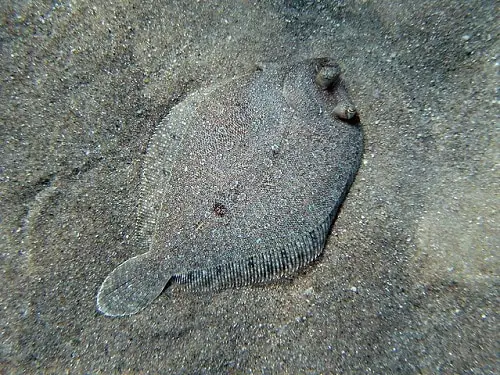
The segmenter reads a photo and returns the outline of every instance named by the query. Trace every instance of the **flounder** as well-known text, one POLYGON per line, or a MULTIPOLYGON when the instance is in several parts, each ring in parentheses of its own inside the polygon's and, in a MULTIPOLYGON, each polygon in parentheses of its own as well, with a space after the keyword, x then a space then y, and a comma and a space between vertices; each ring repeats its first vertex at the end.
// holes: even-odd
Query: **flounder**
POLYGON ((355 108, 348 96, 338 64, 329 57, 284 64, 271 64, 253 72, 195 92, 176 105, 161 122, 151 139, 145 159, 141 181, 142 198, 138 212, 137 231, 138 255, 127 260, 116 268, 106 277, 97 294, 97 309, 108 316, 122 316, 136 313, 153 301, 167 288, 177 285, 200 290, 242 286, 254 283, 262 283, 292 273, 316 259, 322 252, 330 227, 359 167, 363 148, 362 134, 355 108))

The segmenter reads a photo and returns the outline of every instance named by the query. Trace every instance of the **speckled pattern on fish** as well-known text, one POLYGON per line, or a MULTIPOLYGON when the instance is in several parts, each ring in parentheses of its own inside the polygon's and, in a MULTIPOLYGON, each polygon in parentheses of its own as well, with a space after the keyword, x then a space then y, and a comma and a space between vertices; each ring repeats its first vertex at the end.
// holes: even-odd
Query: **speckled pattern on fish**
POLYGON ((359 167, 362 153, 362 134, 355 108, 348 96, 338 65, 328 57, 283 64, 269 64, 250 73, 195 92, 175 107, 159 125, 150 142, 144 164, 142 179, 142 199, 138 213, 137 239, 141 248, 132 250, 140 254, 121 264, 105 279, 97 295, 97 308, 107 316, 120 316, 136 313, 158 297, 168 286, 181 285, 188 289, 221 288, 265 282, 291 273, 308 264, 321 254, 331 225, 359 167))

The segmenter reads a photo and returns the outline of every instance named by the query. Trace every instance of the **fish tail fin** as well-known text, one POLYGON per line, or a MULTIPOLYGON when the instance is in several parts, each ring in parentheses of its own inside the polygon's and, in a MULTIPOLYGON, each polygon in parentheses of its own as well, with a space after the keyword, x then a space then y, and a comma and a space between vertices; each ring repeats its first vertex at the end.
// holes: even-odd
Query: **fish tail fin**
POLYGON ((129 259, 121 264, 108 275, 102 284, 97 295, 97 309, 106 316, 124 316, 137 313, 145 307, 161 294, 164 289, 170 285, 172 275, 165 272, 161 261, 152 256, 150 252, 148 252, 129 259))

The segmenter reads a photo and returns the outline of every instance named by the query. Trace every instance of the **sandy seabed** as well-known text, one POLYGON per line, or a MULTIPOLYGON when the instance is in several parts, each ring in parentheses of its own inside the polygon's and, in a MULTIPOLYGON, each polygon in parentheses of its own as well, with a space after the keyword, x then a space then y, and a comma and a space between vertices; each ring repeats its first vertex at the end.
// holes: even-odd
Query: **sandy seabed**
POLYGON ((0 193, 1 318, 0 363, 1 373, 254 374, 398 373, 407 374, 494 374, 498 365, 499 196, 498 67, 499 46, 498 7, 495 1, 254 1, 181 2, 127 1, 102 4, 91 2, 1 2, 0 193), (141 165, 149 140, 159 122, 187 93, 254 69, 255 64, 296 60, 333 55, 342 67, 351 96, 357 106, 366 139, 363 164, 336 221, 321 259, 294 277, 273 284, 205 293, 168 292, 139 314, 127 318, 109 319, 96 312, 94 295, 110 270, 136 253, 132 242, 141 165))

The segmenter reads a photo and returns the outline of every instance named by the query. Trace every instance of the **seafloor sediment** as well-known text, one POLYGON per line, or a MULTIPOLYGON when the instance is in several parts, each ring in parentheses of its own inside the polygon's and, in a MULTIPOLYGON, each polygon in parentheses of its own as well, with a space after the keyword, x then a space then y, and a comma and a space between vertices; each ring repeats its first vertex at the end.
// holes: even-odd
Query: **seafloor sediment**
POLYGON ((2 2, 1 8, 0 181, 1 326, 0 365, 4 373, 325 373, 435 373, 494 374, 497 362, 498 259, 499 145, 497 126, 498 101, 496 90, 499 48, 495 1, 358 1, 187 2, 174 0, 162 5, 150 1, 98 4, 87 2, 2 2), (96 312, 95 297, 98 287, 113 268, 136 253, 133 240, 141 165, 149 140, 159 122, 187 93, 253 69, 256 63, 285 61, 333 55, 341 64, 349 91, 358 109, 366 140, 363 164, 337 218, 322 258, 295 277, 268 285, 204 293, 174 291, 160 296, 149 308, 130 318, 109 319, 96 312))

